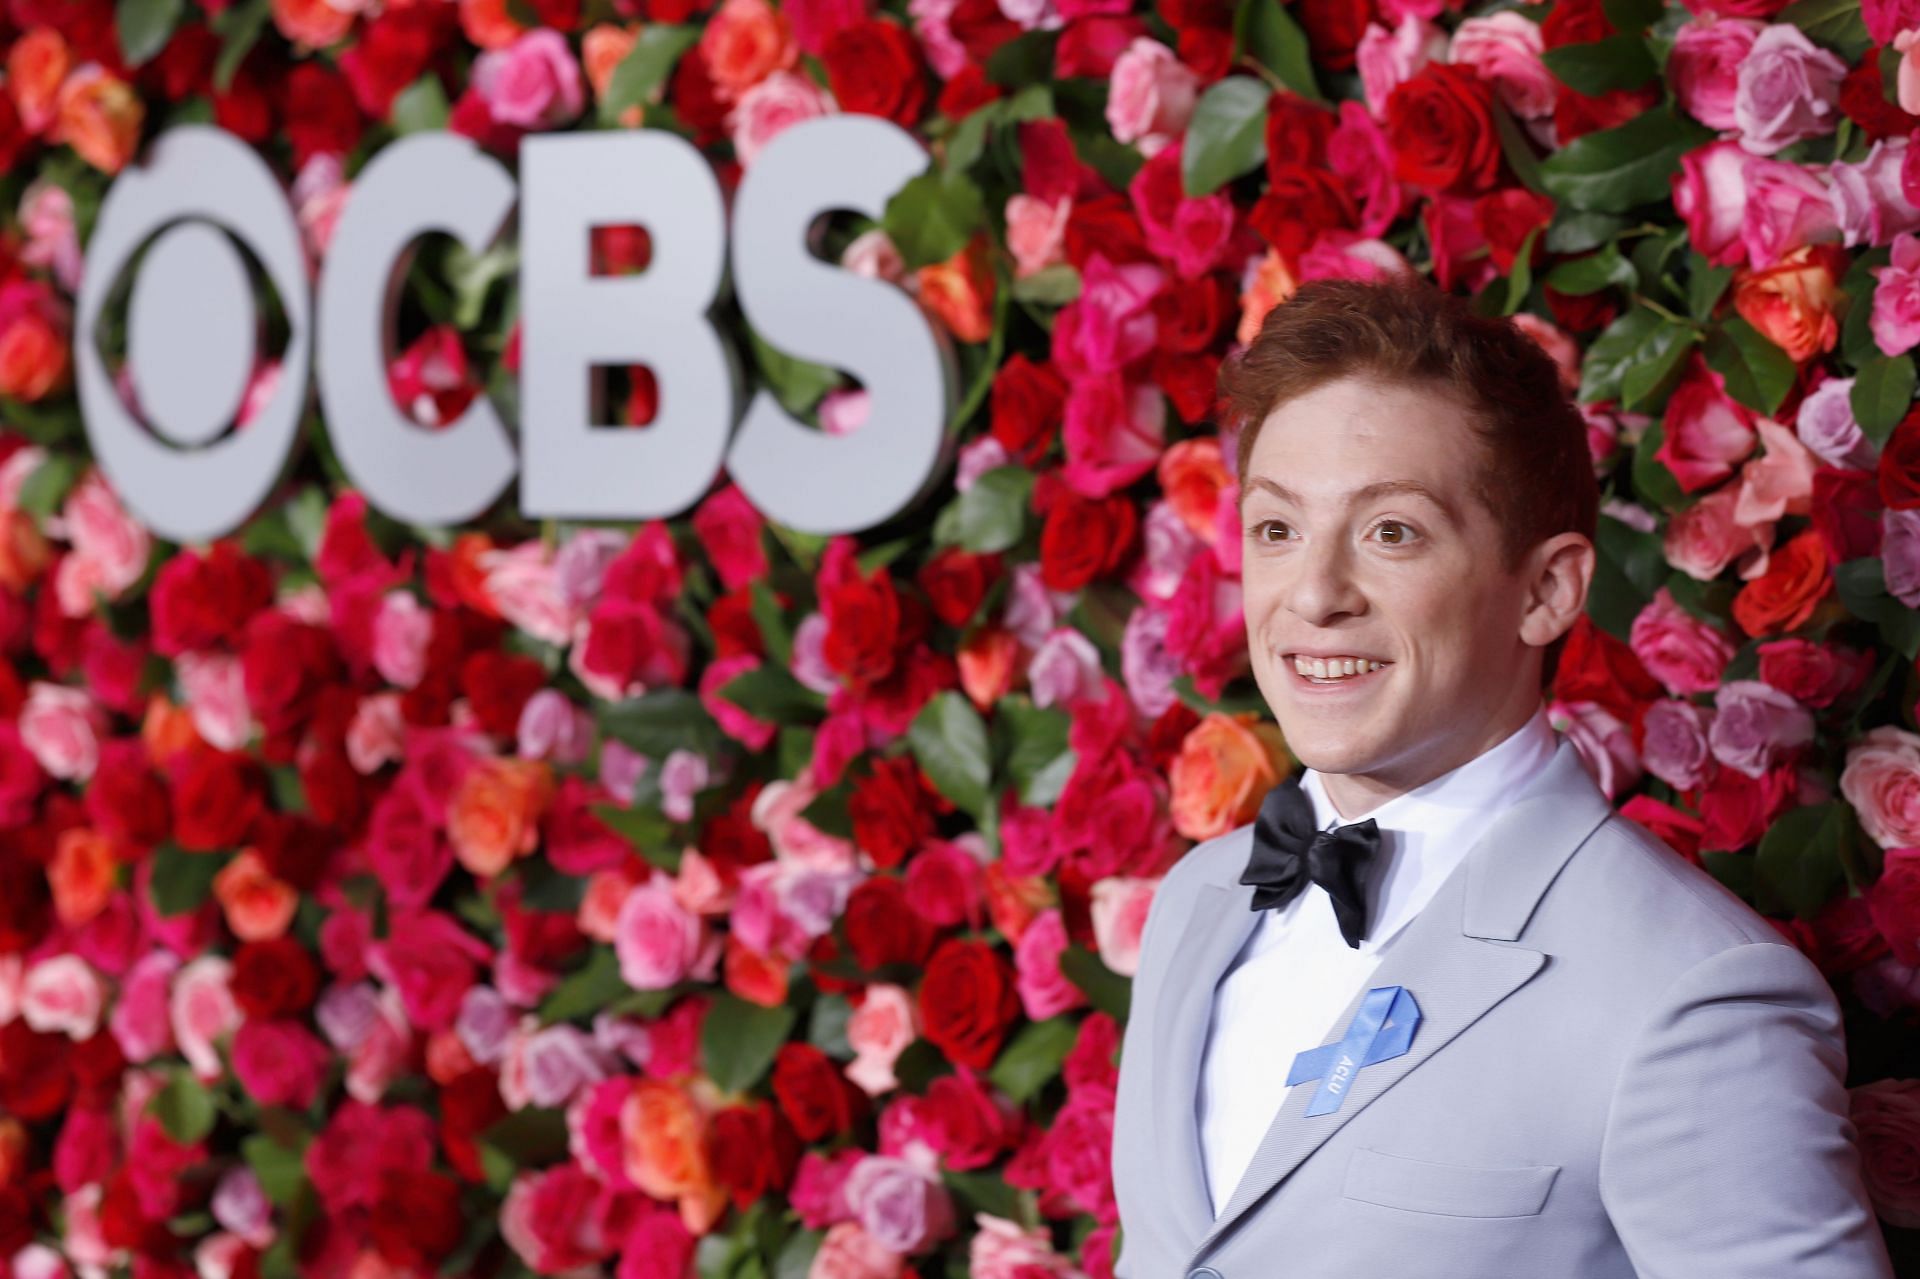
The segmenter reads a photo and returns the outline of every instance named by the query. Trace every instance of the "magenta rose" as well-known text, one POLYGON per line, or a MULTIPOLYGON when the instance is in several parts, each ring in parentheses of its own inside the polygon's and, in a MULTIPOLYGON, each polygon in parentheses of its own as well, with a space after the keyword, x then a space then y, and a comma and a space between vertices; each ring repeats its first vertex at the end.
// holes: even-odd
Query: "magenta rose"
POLYGON ((1830 706, 1840 697, 1858 688, 1873 670, 1873 656, 1857 650, 1819 643, 1798 637, 1788 637, 1761 644, 1758 649, 1760 678, 1765 683, 1781 691, 1804 705, 1819 708, 1830 706))
POLYGON ((1752 413, 1723 393, 1716 375, 1697 365, 1672 393, 1666 409, 1663 441, 1655 456, 1674 474, 1684 492, 1690 493, 1719 484, 1732 474, 1733 466, 1751 453, 1757 440, 1752 413))
POLYGON ((1748 19, 1705 16, 1696 16, 1677 31, 1668 59, 1667 73, 1681 107, 1701 123, 1722 132, 1736 129, 1735 101, 1739 71, 1766 24, 1748 19))
POLYGON ((1027 1016, 1036 1021, 1045 1020, 1085 1002, 1085 997, 1061 971, 1059 961, 1069 944, 1063 918, 1056 908, 1043 912, 1030 922, 1015 947, 1017 975, 1016 988, 1027 1016))
POLYGON ((1708 737, 1714 757, 1721 763, 1754 778, 1762 777, 1788 753, 1814 739, 1813 715, 1786 694, 1757 680, 1736 680, 1721 687, 1716 697, 1716 715, 1708 737))
POLYGON ((1712 760, 1708 740, 1708 730, 1713 717, 1712 711, 1679 699, 1661 699, 1648 708, 1643 721, 1642 759, 1648 771, 1678 790, 1692 790, 1704 784, 1712 760))
POLYGON ((1682 154, 1679 172, 1671 177, 1673 203, 1687 228, 1692 246, 1715 265, 1736 265, 1745 258, 1745 246, 1740 237, 1747 200, 1746 165, 1752 157, 1735 142, 1722 140, 1682 154))
POLYGON ((1641 662, 1672 694, 1681 695, 1714 691, 1719 685, 1720 675, 1734 655, 1734 645, 1719 631, 1698 619, 1675 602, 1665 586, 1660 588, 1651 602, 1635 617, 1630 634, 1630 645, 1641 662))
POLYGON ((1877 281, 1869 325, 1879 349, 1888 356, 1898 356, 1920 344, 1920 236, 1905 234, 1893 240, 1890 265, 1870 268, 1877 281))
POLYGON ((327 1045, 300 1023, 289 1019, 244 1022, 234 1036, 232 1050, 234 1072, 248 1092, 259 1103, 304 1109, 310 1105, 324 1082, 333 1057, 327 1045))
POLYGON ((416 1027, 430 1031, 451 1028, 467 989, 475 983, 478 966, 491 960, 492 950, 465 930, 450 916, 434 911, 396 911, 388 937, 368 947, 368 963, 375 975, 399 989, 408 1017, 416 1027))
POLYGON ((481 54, 472 70, 473 88, 486 103, 495 120, 525 129, 543 129, 572 120, 580 114, 585 101, 580 67, 563 34, 543 27, 525 32, 508 48, 481 54))
POLYGON ((1866 895, 1867 911, 1892 953, 1902 964, 1920 964, 1920 849, 1891 849, 1885 855, 1881 873, 1866 895))

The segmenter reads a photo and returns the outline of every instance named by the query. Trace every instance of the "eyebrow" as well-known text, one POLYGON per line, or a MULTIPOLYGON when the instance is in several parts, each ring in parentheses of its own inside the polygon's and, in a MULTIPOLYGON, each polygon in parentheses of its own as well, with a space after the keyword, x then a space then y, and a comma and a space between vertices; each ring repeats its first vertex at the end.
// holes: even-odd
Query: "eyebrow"
MULTIPOLYGON (((1457 523, 1459 516, 1454 505, 1426 486, 1411 480, 1382 480, 1356 489, 1347 494, 1347 504, 1351 505, 1368 501, 1379 497, 1404 494, 1423 498, 1457 523)), ((1303 502, 1297 493, 1266 477, 1252 477, 1247 484, 1248 490, 1258 488, 1266 490, 1281 501, 1299 505, 1303 502)))

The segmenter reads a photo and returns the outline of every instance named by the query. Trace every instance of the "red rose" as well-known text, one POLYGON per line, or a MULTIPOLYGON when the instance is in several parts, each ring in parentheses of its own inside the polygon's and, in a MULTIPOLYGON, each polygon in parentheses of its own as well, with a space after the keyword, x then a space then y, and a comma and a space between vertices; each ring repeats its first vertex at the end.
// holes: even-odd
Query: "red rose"
POLYGON ((731 108, 729 102, 723 100, 707 69, 706 59, 698 56, 680 57, 670 82, 668 97, 677 115, 692 131, 694 144, 702 147, 711 146, 727 137, 726 121, 731 108))
POLYGON ((70 1042, 63 1034, 34 1032, 21 1017, 0 1026, 0 1109, 27 1123, 53 1117, 66 1107, 74 1080, 66 1061, 70 1042))
POLYGON ((843 111, 879 116, 909 129, 917 123, 926 106, 926 77, 916 41, 898 22, 869 18, 837 31, 828 41, 823 55, 831 92, 843 111))
POLYGON ((1288 164, 1271 169, 1270 188, 1257 202, 1248 216, 1248 224, 1290 261, 1297 260, 1326 229, 1353 227, 1356 215, 1351 195, 1339 176, 1324 168, 1311 168, 1302 164, 1288 164))
POLYGON ((772 1072, 772 1087, 783 1114, 801 1140, 810 1144, 848 1131, 867 1108, 866 1095, 848 1081, 837 1066, 823 1051, 809 1044, 790 1042, 778 1049, 772 1072))
POLYGON ((999 87, 987 78, 984 71, 977 64, 969 62, 955 75, 947 80, 936 101, 937 113, 956 121, 963 119, 979 108, 998 99, 1002 95, 999 87))
POLYGON ((1120 495, 1091 500, 1061 488, 1046 511, 1041 541, 1042 580, 1049 589, 1066 592, 1078 590, 1102 575, 1113 572, 1126 562, 1133 548, 1138 518, 1132 501, 1120 495))
POLYGON ((1628 645, 1597 627, 1588 616, 1582 613, 1568 633, 1551 683, 1555 700, 1596 702, 1624 723, 1634 722, 1639 707, 1663 695, 1662 686, 1650 675, 1628 645))
POLYGON ((1161 351, 1179 354, 1209 353, 1227 326, 1238 314, 1238 299, 1218 275, 1209 274, 1178 288, 1165 290, 1154 299, 1153 308, 1157 324, 1157 343, 1161 351))
POLYGON ((1735 619, 1749 636, 1758 636, 1790 631, 1805 623, 1820 600, 1832 589, 1833 583, 1824 547, 1817 532, 1808 528, 1771 554, 1766 573, 1745 585, 1735 597, 1732 610, 1735 619))
POLYGON ((157 79, 162 94, 172 103, 208 91, 213 66, 222 42, 209 28, 199 22, 183 22, 173 33, 146 69, 157 79))
POLYGON ((782 1191, 788 1186, 800 1152, 792 1128, 768 1102, 759 1101, 750 1106, 732 1106, 721 1110, 712 1117, 710 1135, 712 1167, 715 1180, 728 1190, 737 1211, 744 1212, 768 1191, 782 1191))
POLYGON ((1839 646, 1818 644, 1795 636, 1762 644, 1758 647, 1760 680, 1810 707, 1823 708, 1859 688, 1873 672, 1874 662, 1873 654, 1839 646))
MULTIPOLYGON (((43 866, 15 843, 0 840, 0 954, 16 954, 27 949, 40 939, 51 920, 51 896, 43 866)), ((0 1076, 4 1076, 6 1058, 0 1054, 0 1076)))
POLYGON ((1881 513, 1884 508, 1874 475, 1850 469, 1819 466, 1814 470, 1810 508, 1810 523, 1822 541, 1829 563, 1838 564, 1852 559, 1879 555, 1882 537, 1881 513))
POLYGON ((1013 460, 1029 466, 1035 466, 1057 438, 1063 415, 1066 390, 1065 382, 1050 364, 1036 364, 1022 353, 1013 356, 996 371, 990 394, 991 433, 1013 460))
POLYGON ((462 1178, 473 1183, 484 1183, 487 1179, 477 1144, 477 1137, 507 1113, 494 1072, 483 1067, 473 1067, 440 1088, 441 1144, 449 1163, 462 1178))
POLYGON ((246 756, 210 749, 191 752, 175 768, 172 794, 175 841, 189 851, 209 851, 238 847, 247 841, 247 834, 264 807, 256 768, 246 756))
POLYGON ((1235 42, 1231 31, 1214 28, 1190 28, 1180 33, 1176 47, 1180 60, 1193 70, 1202 83, 1210 83, 1224 77, 1231 68, 1235 51, 1235 42))
POLYGON ((892 965, 923 966, 931 950, 936 934, 918 914, 909 908, 903 883, 896 879, 876 876, 862 881, 850 894, 842 922, 849 949, 861 970, 871 973, 892 965))
POLYGON ((1151 368, 1151 376, 1169 398, 1182 421, 1194 425, 1213 416, 1216 404, 1220 356, 1210 353, 1185 355, 1162 351, 1155 355, 1151 368))
MULTIPOLYGON (((1474 203, 1473 216, 1475 224, 1487 241, 1493 262, 1502 274, 1511 274, 1527 236, 1537 230, 1543 231, 1552 218, 1555 206, 1551 198, 1515 186, 1479 197, 1474 203)), ((1536 265, 1544 260, 1546 253, 1543 236, 1536 239, 1530 259, 1530 265, 1536 265)))
POLYGON ((1698 844, 1703 830, 1700 819, 1646 795, 1635 795, 1621 807, 1621 815, 1640 824, 1686 859, 1700 865, 1698 844))
POLYGON ((1065 237, 1065 255, 1077 269, 1084 270, 1089 259, 1096 253, 1116 264, 1157 261, 1147 244, 1129 198, 1114 192, 1075 202, 1070 212, 1065 237))
POLYGON ((1021 157, 1020 188, 1036 199, 1052 204, 1063 198, 1071 199, 1102 194, 1106 189, 1103 180, 1078 158, 1067 126, 1055 117, 1022 123, 1017 127, 1021 157))
POLYGON ((138 847, 152 846, 166 837, 168 828, 168 805, 166 787, 151 769, 143 744, 136 740, 124 739, 103 743, 99 763, 83 797, 90 823, 103 833, 138 847))
POLYGON ((315 820, 329 827, 342 830, 355 828, 366 810, 364 780, 341 745, 328 745, 302 753, 297 765, 303 791, 309 811, 315 820))
POLYGON ((983 65, 1000 46, 1021 35, 1021 28, 1002 12, 996 0, 962 0, 951 12, 948 22, 953 37, 962 45, 971 61, 983 65))
POLYGON ((276 609, 257 613, 248 626, 241 661, 249 707, 270 736, 303 724, 310 714, 317 693, 337 676, 339 664, 330 633, 276 609))
POLYGON ((1829 901, 1811 921, 1807 931, 1811 945, 1808 952, 1823 972, 1831 977, 1852 972, 1874 962, 1889 952, 1886 939, 1877 925, 1870 904, 1871 892, 1863 896, 1838 896, 1829 901))
POLYGON ((945 548, 938 552, 924 564, 918 575, 919 584, 927 596, 934 614, 950 626, 963 627, 977 611, 988 590, 1003 575, 998 554, 977 554, 957 548, 945 548))
POLYGON ((1329 142, 1338 124, 1338 116, 1332 109, 1282 89, 1271 96, 1265 123, 1266 157, 1270 183, 1278 171, 1296 165, 1317 169, 1325 168, 1329 142))
POLYGON ((1617 318, 1619 307, 1610 289, 1584 295, 1570 295, 1561 293, 1548 285, 1542 285, 1553 320, 1563 328, 1575 333, 1588 333, 1604 328, 1617 318))
POLYGON ((1736 851, 1756 842, 1775 819, 1793 805, 1797 787, 1795 765, 1780 765, 1756 780, 1733 768, 1718 767, 1699 801, 1703 827, 1699 842, 1700 851, 1736 851))
POLYGON ((1856 123, 1869 138, 1876 140, 1909 136, 1920 124, 1920 116, 1910 115, 1887 97, 1878 57, 1865 57, 1855 64, 1842 81, 1839 102, 1842 112, 1856 123))
POLYGON ((1298 21, 1308 36, 1316 62, 1336 71, 1350 71, 1355 67, 1357 46, 1369 23, 1375 16, 1373 0, 1300 0, 1293 8, 1298 21))
POLYGON ((237 641, 249 619, 272 603, 272 582, 265 564, 241 552, 232 542, 216 542, 204 555, 184 550, 167 559, 156 573, 150 597, 150 613, 154 648, 166 657, 237 641))
POLYGON ((1557 141, 1562 147, 1588 133, 1616 127, 1642 114, 1659 102, 1659 92, 1653 88, 1617 89, 1598 96, 1584 95, 1561 84, 1555 102, 1554 121, 1557 141))
POLYGON ((1395 156, 1397 177, 1428 192, 1441 191, 1474 194, 1491 189, 1498 179, 1502 157, 1492 118, 1493 101, 1489 87, 1470 69, 1450 64, 1432 63, 1393 89, 1386 106, 1387 133, 1395 156))
POLYGON ((867 576, 852 575, 822 596, 822 612, 829 625, 822 649, 829 667, 856 685, 872 684, 884 679, 893 669, 900 647, 903 628, 902 603, 884 566, 867 576))
POLYGON ((548 682, 545 670, 535 659, 497 651, 486 651, 469 656, 461 667, 461 686, 480 724, 489 733, 506 739, 517 735, 519 719, 526 702, 548 682))
POLYGON ((273 133, 275 125, 269 91, 269 81, 262 69, 263 60, 257 46, 255 53, 244 61, 225 91, 214 90, 214 122, 221 128, 257 145, 264 143, 273 133))
POLYGON ((1162 19, 1174 29, 1183 33, 1193 29, 1210 29, 1225 30, 1231 27, 1234 7, 1223 0, 1157 0, 1155 7, 1162 19))
POLYGON ((427 1270, 434 1268, 458 1246, 464 1234, 465 1215, 460 1206, 461 1186, 455 1179, 434 1171, 387 1168, 380 1173, 378 1194, 373 1205, 369 1229, 374 1248, 391 1264, 404 1269, 427 1270))
POLYGON ((1119 56, 1134 40, 1148 34, 1145 22, 1140 17, 1096 14, 1078 18, 1068 23, 1055 47, 1054 77, 1061 79, 1083 77, 1108 80, 1119 56))
POLYGON ((301 61, 280 84, 280 110, 285 119, 285 133, 293 148, 296 170, 315 154, 345 155, 357 145, 365 123, 346 78, 320 61, 301 61))
POLYGON ((937 1077, 929 1086, 919 1112, 929 1141, 949 1169, 965 1171, 986 1167, 1017 1141, 1021 1126, 1019 1114, 1000 1100, 970 1071, 937 1077))
POLYGON ((719 865, 741 868, 771 860, 773 854, 770 841, 765 833, 752 819, 751 808, 759 793, 759 783, 754 783, 732 801, 729 808, 709 819, 701 832, 700 846, 707 857, 719 865))
POLYGON ((953 1063, 983 1071, 991 1065, 1019 1009, 1009 964, 992 947, 983 942, 949 939, 933 954, 918 994, 924 1036, 953 1063))
POLYGON ((1894 849, 1886 851, 1883 870, 1866 895, 1870 914, 1896 959, 1909 966, 1920 965, 1920 849, 1894 849))
POLYGON ((235 953, 231 989, 237 1005, 248 1018, 266 1019, 303 1012, 312 1005, 318 986, 318 973, 305 948, 294 939, 283 937, 266 941, 244 943, 235 953))
POLYGON ((1882 451, 1878 468, 1878 481, 1881 500, 1890 508, 1900 510, 1920 509, 1920 407, 1910 411, 1895 428, 1882 451))

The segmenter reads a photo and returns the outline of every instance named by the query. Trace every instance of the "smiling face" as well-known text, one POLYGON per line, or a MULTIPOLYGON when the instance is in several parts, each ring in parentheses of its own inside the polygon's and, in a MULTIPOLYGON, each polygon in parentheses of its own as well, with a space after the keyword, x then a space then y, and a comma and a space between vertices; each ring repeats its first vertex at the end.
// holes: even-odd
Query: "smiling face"
POLYGON ((1438 389, 1346 377, 1289 401, 1267 416, 1249 456, 1242 504, 1244 604, 1253 672, 1293 754, 1320 774, 1342 815, 1358 815, 1471 759, 1519 728, 1538 705, 1542 649, 1577 616, 1591 571, 1591 544, 1577 533, 1560 534, 1533 547, 1515 572, 1504 567, 1500 525, 1475 490, 1486 449, 1457 399, 1438 389))

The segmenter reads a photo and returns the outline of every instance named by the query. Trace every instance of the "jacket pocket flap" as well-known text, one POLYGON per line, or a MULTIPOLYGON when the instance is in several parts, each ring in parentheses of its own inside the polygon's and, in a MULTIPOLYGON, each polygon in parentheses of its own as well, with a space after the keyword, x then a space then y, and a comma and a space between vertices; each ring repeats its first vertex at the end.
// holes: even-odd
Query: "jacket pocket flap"
POLYGON ((1346 1197, 1384 1206, 1434 1214, 1474 1217, 1508 1217, 1534 1215, 1540 1212, 1560 1166, 1474 1167, 1417 1160, 1366 1148, 1356 1149, 1349 1164, 1343 1191, 1346 1197))

